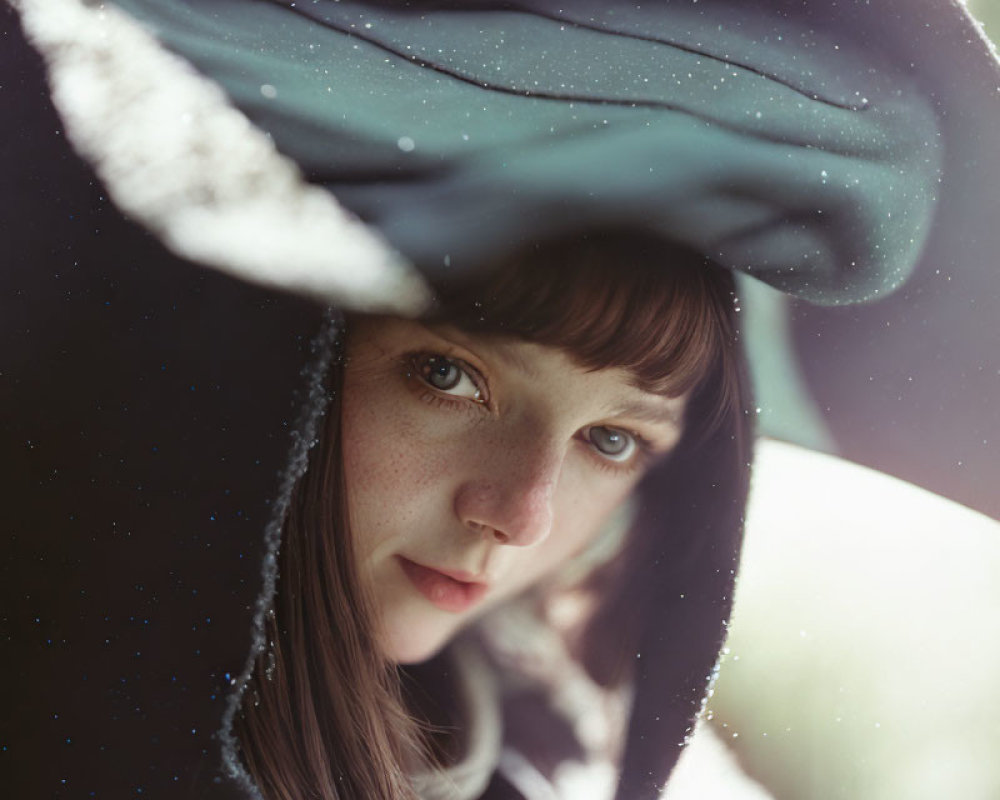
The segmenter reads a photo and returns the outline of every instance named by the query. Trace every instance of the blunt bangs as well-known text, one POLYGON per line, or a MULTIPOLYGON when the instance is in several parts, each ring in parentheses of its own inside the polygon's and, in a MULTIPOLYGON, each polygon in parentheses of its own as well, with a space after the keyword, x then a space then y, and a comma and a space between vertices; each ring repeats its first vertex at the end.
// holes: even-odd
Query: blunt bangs
POLYGON ((515 337, 564 350, 585 368, 596 370, 619 367, 628 370, 640 389, 672 397, 709 391, 716 396, 707 415, 716 421, 735 401, 736 389, 731 379, 736 337, 734 318, 736 298, 731 274, 699 256, 650 237, 618 234, 553 242, 527 249, 509 263, 495 265, 486 280, 442 291, 432 321, 445 321, 473 333, 515 337))

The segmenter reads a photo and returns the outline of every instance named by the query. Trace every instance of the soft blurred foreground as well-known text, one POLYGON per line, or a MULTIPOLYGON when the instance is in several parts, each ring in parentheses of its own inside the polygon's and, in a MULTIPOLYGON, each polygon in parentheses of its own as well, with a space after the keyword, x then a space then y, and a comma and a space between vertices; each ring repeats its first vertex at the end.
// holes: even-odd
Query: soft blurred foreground
POLYGON ((713 727, 738 757, 744 768, 780 800, 885 800, 1000 799, 1000 536, 1000 523, 909 484, 835 458, 764 439, 757 452, 744 555, 727 655, 710 707, 713 727))
MULTIPOLYGON (((764 439, 758 446, 743 562, 727 653, 710 707, 711 727, 746 771, 779 800, 998 800, 1000 787, 1000 523, 916 487, 840 460, 764 439)), ((996 43, 1000 30, 1000 0, 969 0, 968 6, 996 43)), ((706 797, 693 790, 683 797, 706 797)))

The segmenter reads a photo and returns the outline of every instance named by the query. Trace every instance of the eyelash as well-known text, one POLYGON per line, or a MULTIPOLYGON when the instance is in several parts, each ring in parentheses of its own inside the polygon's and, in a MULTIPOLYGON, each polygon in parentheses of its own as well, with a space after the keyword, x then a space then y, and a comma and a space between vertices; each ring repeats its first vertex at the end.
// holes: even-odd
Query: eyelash
POLYGON ((647 466, 652 460, 655 454, 652 444, 638 433, 623 429, 613 428, 616 430, 620 430, 634 439, 636 451, 627 461, 616 461, 601 454, 599 450, 589 440, 587 436, 590 427, 581 432, 581 439, 596 461, 598 468, 615 474, 625 475, 630 474, 647 466))
MULTIPOLYGON (((408 379, 417 379, 420 399, 436 407, 463 410, 476 410, 489 408, 489 396, 487 383, 480 372, 462 359, 441 353, 429 352, 409 353, 404 359, 405 374, 408 379), (460 369, 484 396, 482 400, 447 394, 444 390, 431 386, 424 372, 430 360, 440 359, 460 369)), ((599 469, 617 475, 626 475, 646 467, 654 457, 654 448, 649 441, 636 432, 612 426, 595 425, 583 429, 578 436, 599 469), (602 454, 589 438, 589 431, 595 427, 605 427, 625 433, 634 440, 636 453, 625 461, 616 461, 602 454)))
POLYGON ((428 352, 411 353, 403 359, 407 378, 416 378, 421 391, 420 399, 436 407, 444 407, 469 410, 470 406, 475 410, 489 408, 489 395, 486 382, 479 371, 463 360, 440 353, 428 352), (424 372, 430 360, 439 359, 445 361, 459 369, 484 397, 480 401, 448 393, 431 385, 424 372))

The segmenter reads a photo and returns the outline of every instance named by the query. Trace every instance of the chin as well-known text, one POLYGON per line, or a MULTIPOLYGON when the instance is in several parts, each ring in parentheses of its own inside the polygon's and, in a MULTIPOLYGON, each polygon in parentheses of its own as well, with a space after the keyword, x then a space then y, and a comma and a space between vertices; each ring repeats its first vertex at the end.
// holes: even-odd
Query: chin
POLYGON ((452 639, 453 631, 446 634, 433 631, 421 631, 418 626, 402 626, 395 628, 390 625, 381 639, 382 650, 387 659, 395 664, 406 665, 418 664, 432 658, 452 639))

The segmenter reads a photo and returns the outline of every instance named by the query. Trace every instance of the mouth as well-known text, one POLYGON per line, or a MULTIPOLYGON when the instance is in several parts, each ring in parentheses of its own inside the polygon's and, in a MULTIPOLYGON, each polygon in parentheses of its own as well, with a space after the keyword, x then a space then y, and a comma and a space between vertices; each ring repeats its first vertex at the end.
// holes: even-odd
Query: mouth
POLYGON ((470 580, 472 574, 461 571, 438 569, 418 564, 401 556, 396 557, 403 571, 417 590, 430 602, 439 609, 453 613, 459 613, 472 607, 482 598, 488 587, 486 583, 470 580))

